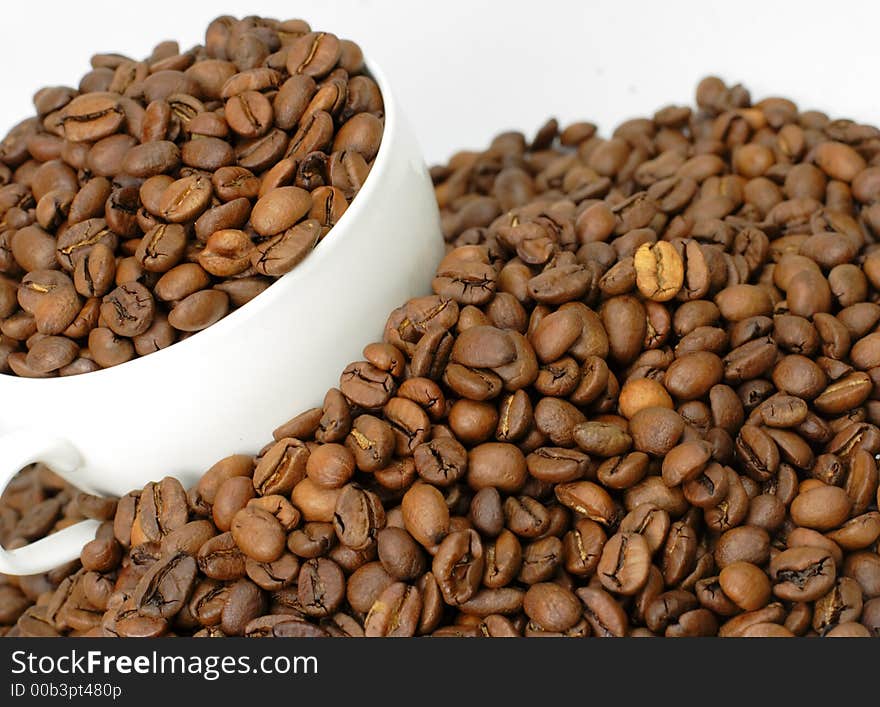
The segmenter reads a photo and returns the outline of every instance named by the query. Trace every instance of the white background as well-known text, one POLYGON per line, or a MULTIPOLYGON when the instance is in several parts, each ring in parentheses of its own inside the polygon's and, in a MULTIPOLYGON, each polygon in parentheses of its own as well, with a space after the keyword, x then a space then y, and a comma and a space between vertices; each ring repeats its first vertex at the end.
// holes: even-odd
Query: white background
POLYGON ((3 99, 0 103, 0 133, 32 112, 30 98, 36 88, 51 84, 77 85, 95 51, 118 51, 140 60, 160 39, 178 39, 183 49, 201 41, 208 22, 218 14, 260 14, 280 18, 303 17, 316 28, 356 40, 384 68, 419 135, 428 162, 438 162, 459 148, 484 146, 493 134, 506 127, 532 132, 551 114, 563 121, 590 118, 607 131, 624 118, 647 114, 670 102, 691 102, 697 79, 710 72, 747 85, 755 98, 773 94, 793 97, 803 107, 833 110, 833 116, 880 122, 880 31, 880 4, 866 0, 809 0, 641 1, 507 0, 310 0, 211 2, 192 0, 92 0, 28 2, 3 2, 3 99))

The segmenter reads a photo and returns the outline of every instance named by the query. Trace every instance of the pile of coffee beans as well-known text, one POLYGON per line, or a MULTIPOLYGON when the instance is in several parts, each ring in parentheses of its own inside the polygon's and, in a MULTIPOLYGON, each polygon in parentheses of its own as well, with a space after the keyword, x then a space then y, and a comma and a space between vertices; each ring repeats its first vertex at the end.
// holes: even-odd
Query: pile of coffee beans
MULTIPOLYGON (((42 464, 35 464, 21 471, 10 483, 0 497, 0 545, 10 550, 18 548, 87 518, 102 520, 113 519, 116 508, 116 500, 93 496, 79 492, 42 464)), ((80 561, 75 561, 44 574, 21 577, 0 574, 0 636, 6 635, 28 608, 51 595, 66 578, 80 569, 80 561)), ((21 622, 27 635, 27 618, 21 622)))
POLYGON ((33 96, 37 115, 19 123, 0 144, 0 372, 30 377, 69 376, 108 367, 160 350, 208 327, 267 288, 276 279, 294 268, 327 234, 362 187, 378 151, 384 128, 383 100, 377 85, 367 74, 359 45, 310 28, 303 20, 280 21, 253 17, 238 20, 224 15, 208 25, 204 45, 181 52, 176 42, 161 42, 143 62, 115 54, 97 54, 78 87, 44 87, 33 96))
POLYGON ((530 142, 518 132, 499 135, 485 152, 463 152, 432 172, 449 250, 437 269, 432 295, 411 300, 390 314, 382 342, 370 343, 317 407, 284 423, 259 455, 221 459, 188 491, 170 477, 127 495, 81 555, 81 566, 24 611, 8 635, 226 636, 880 636, 880 573, 877 457, 880 445, 880 130, 769 98, 753 104, 746 90, 709 77, 698 84, 696 109, 674 106, 623 124, 604 140, 590 123, 546 124, 530 142))

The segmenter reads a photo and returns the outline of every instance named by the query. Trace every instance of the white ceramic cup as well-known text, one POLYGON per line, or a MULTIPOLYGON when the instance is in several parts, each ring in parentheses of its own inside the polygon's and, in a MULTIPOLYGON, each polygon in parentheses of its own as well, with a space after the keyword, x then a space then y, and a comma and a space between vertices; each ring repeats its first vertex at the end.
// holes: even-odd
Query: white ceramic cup
MULTIPOLYGON (((272 430, 296 414, 320 404, 326 391, 337 384, 345 365, 361 358, 364 345, 380 339, 388 313, 411 297, 429 293, 431 278, 444 250, 434 193, 419 147, 381 71, 371 62, 369 67, 382 92, 385 105, 385 129, 380 149, 365 185, 325 240, 298 266, 249 303, 197 335, 158 352, 112 368, 72 377, 33 380, 0 374, 0 493, 20 468, 39 460, 77 487, 92 493, 120 495, 170 474, 189 487, 216 461, 232 453, 254 453, 270 440, 272 430)), ((24 575, 45 571, 77 557, 83 545, 94 537, 97 521, 84 521, 13 552, 0 549, 0 573, 24 575)))

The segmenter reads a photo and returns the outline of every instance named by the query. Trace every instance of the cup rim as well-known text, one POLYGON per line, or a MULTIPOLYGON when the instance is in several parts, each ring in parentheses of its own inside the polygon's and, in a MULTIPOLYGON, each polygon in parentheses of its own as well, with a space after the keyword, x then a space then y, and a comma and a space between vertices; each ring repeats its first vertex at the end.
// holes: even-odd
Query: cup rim
POLYGON ((340 243, 353 236, 359 214, 366 209, 389 167, 392 138, 398 129, 398 113, 395 101, 385 74, 377 63, 365 57, 364 64, 368 75, 377 83, 383 99, 384 123, 382 139, 375 159, 367 179, 349 206, 331 230, 332 238, 324 238, 307 257, 292 270, 270 284, 265 290, 212 325, 188 338, 144 356, 138 356, 118 365, 78 375, 43 378, 30 378, 0 372, 0 386, 24 386, 39 385, 60 388, 65 385, 81 385, 83 379, 94 381, 104 380, 145 371, 145 366, 173 365, 174 351, 191 351, 197 346, 209 348, 248 317, 253 318, 257 313, 270 307, 279 299, 284 297, 296 281, 311 269, 320 268, 328 258, 332 258, 334 250, 344 246, 340 243))

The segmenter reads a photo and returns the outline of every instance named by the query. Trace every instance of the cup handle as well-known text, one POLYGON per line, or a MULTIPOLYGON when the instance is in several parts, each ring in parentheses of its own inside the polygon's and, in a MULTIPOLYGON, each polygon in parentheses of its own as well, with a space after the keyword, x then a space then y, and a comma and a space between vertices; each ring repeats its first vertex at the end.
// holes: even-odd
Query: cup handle
MULTIPOLYGON (((0 494, 20 469, 34 462, 43 462, 65 478, 82 466, 82 459, 75 447, 66 439, 49 437, 37 430, 20 430, 3 435, 0 439, 0 494)), ((6 550, 0 547, 0 573, 15 575, 28 575, 44 572, 77 558, 83 546, 93 539, 100 522, 93 520, 85 520, 23 547, 13 550, 6 550)))

